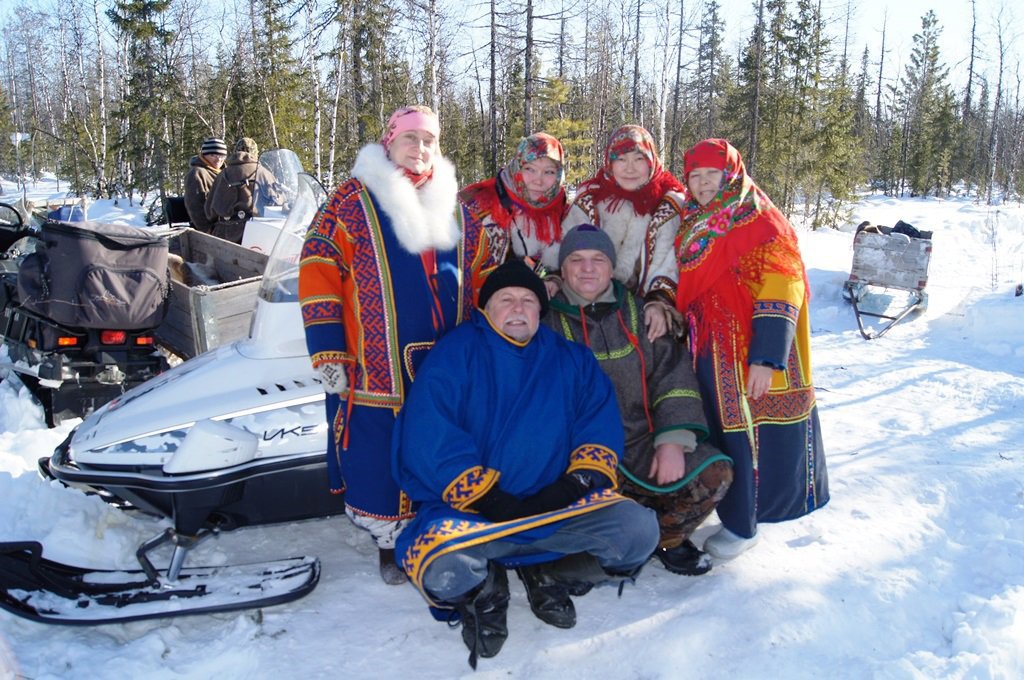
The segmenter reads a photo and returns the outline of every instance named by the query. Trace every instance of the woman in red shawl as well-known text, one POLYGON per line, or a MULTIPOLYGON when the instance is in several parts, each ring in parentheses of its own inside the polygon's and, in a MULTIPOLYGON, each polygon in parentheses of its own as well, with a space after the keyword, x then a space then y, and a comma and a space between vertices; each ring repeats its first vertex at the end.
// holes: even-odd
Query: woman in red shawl
POLYGON ((616 249, 616 265, 613 276, 645 300, 645 324, 651 341, 666 333, 672 324, 677 270, 674 259, 673 243, 679 227, 679 214, 685 199, 683 185, 661 165, 652 135, 642 126, 625 124, 612 134, 605 149, 604 164, 594 177, 583 183, 563 226, 564 230, 586 223, 596 225, 610 237, 616 249))
MULTIPOLYGON (((564 149, 556 137, 540 132, 522 139, 513 157, 496 176, 473 184, 462 190, 459 195, 464 223, 475 221, 482 224, 486 247, 481 248, 481 261, 489 264, 489 270, 477 272, 478 285, 490 270, 512 257, 525 260, 540 273, 554 272, 558 265, 558 246, 561 236, 561 223, 568 207, 563 184, 564 174, 564 149)), ((557 277, 552 274, 548 285, 549 295, 558 290, 557 277)))
POLYGON ((708 138, 685 152, 684 172, 690 192, 676 244, 679 271, 676 306, 689 322, 691 343, 713 443, 733 458, 735 480, 717 509, 723 527, 705 542, 704 550, 717 558, 731 559, 758 542, 757 522, 778 522, 802 516, 824 505, 829 497, 825 459, 811 373, 807 278, 795 233, 790 223, 748 176, 738 150, 725 140, 708 138))

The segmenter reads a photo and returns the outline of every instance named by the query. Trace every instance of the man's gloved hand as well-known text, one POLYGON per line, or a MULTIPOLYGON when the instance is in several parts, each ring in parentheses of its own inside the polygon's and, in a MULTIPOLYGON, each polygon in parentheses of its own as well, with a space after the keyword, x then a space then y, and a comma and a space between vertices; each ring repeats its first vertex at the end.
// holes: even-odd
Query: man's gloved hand
POLYGON ((502 490, 498 486, 494 486, 488 492, 472 503, 469 507, 491 522, 502 522, 514 520, 527 515, 522 510, 520 499, 502 490))
POLYGON ((347 389, 347 377, 342 363, 322 363, 317 368, 325 393, 332 394, 340 394, 347 389))
POLYGON ((503 522, 565 508, 581 498, 590 491, 591 485, 583 480, 590 481, 586 476, 565 474, 554 482, 544 487, 533 495, 520 499, 496 486, 469 506, 490 522, 503 522))
POLYGON ((564 474, 554 482, 544 487, 534 494, 525 498, 520 502, 523 510, 523 516, 543 513, 565 508, 581 498, 589 492, 591 484, 585 482, 586 477, 567 474, 564 474))

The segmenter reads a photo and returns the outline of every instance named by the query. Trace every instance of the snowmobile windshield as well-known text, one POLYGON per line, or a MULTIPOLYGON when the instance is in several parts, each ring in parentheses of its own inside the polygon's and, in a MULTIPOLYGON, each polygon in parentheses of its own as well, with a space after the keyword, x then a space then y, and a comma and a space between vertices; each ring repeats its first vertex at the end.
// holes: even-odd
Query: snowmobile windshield
POLYGON ((298 177, 303 168, 295 152, 289 149, 276 149, 262 154, 259 159, 260 164, 267 169, 274 180, 272 186, 263 186, 260 182, 256 183, 254 195, 254 213, 263 216, 284 216, 290 211, 295 199, 299 182, 298 177))
POLYGON ((259 293, 259 297, 269 302, 296 302, 298 298, 298 274, 299 260, 305 235, 319 207, 326 199, 326 192, 316 179, 305 173, 298 173, 296 177, 296 187, 288 215, 272 250, 264 273, 259 293))
POLYGON ((24 221, 21 215, 15 207, 6 203, 0 203, 0 230, 18 232, 24 227, 24 221))

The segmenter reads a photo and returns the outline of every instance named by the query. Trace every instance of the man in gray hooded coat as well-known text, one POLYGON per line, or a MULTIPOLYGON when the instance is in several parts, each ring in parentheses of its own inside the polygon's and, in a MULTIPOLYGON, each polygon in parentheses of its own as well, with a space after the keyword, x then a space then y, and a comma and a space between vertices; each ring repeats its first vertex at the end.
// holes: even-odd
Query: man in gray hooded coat
POLYGON ((258 162, 258 146, 252 138, 244 137, 236 142, 233 153, 227 158, 224 168, 216 180, 205 204, 205 214, 210 221, 214 222, 213 235, 240 244, 246 222, 254 215, 256 187, 269 199, 270 204, 278 203, 275 190, 276 179, 270 171, 258 162))

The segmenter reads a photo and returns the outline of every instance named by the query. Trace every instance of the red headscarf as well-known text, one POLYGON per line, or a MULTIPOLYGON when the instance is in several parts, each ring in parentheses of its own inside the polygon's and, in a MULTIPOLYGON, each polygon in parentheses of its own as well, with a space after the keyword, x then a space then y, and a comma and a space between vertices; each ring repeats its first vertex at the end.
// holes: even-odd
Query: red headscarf
POLYGON ((684 191, 683 185, 669 172, 663 167, 657 154, 654 140, 649 131, 639 125, 624 125, 613 132, 606 146, 604 156, 604 164, 601 170, 581 187, 581 193, 590 192, 595 205, 606 199, 613 199, 609 207, 613 212, 622 200, 630 203, 637 215, 651 215, 667 191, 684 191), (651 170, 650 178, 644 185, 633 191, 628 191, 619 186, 615 181, 612 174, 612 162, 622 155, 632 151, 637 151, 645 157, 651 170))
POLYGON ((566 198, 563 184, 564 174, 564 149, 556 138, 546 133, 539 132, 522 139, 515 154, 501 170, 497 177, 481 181, 467 188, 466 193, 474 196, 479 207, 489 213, 496 224, 504 229, 508 229, 514 217, 520 214, 525 218, 524 232, 535 236, 541 242, 547 245, 561 239, 561 223, 566 210, 566 198), (555 162, 558 173, 557 180, 547 194, 536 200, 530 199, 522 174, 522 166, 542 158, 548 158, 555 162), (499 197, 499 192, 508 199, 504 204, 499 197))
MULTIPOLYGON (((706 139, 687 151, 684 158, 684 176, 701 167, 721 169, 724 173, 720 192, 706 205, 701 207, 692 195, 686 203, 675 247, 680 268, 676 305, 690 320, 696 331, 693 341, 695 354, 707 347, 712 337, 725 338, 732 334, 741 353, 746 353, 752 335, 753 295, 750 286, 762 282, 764 273, 773 272, 804 278, 806 291, 806 274, 799 252, 796 233, 786 218, 747 174, 739 151, 724 139, 706 139)), ((723 349, 730 352, 731 343, 721 342, 723 349)))

